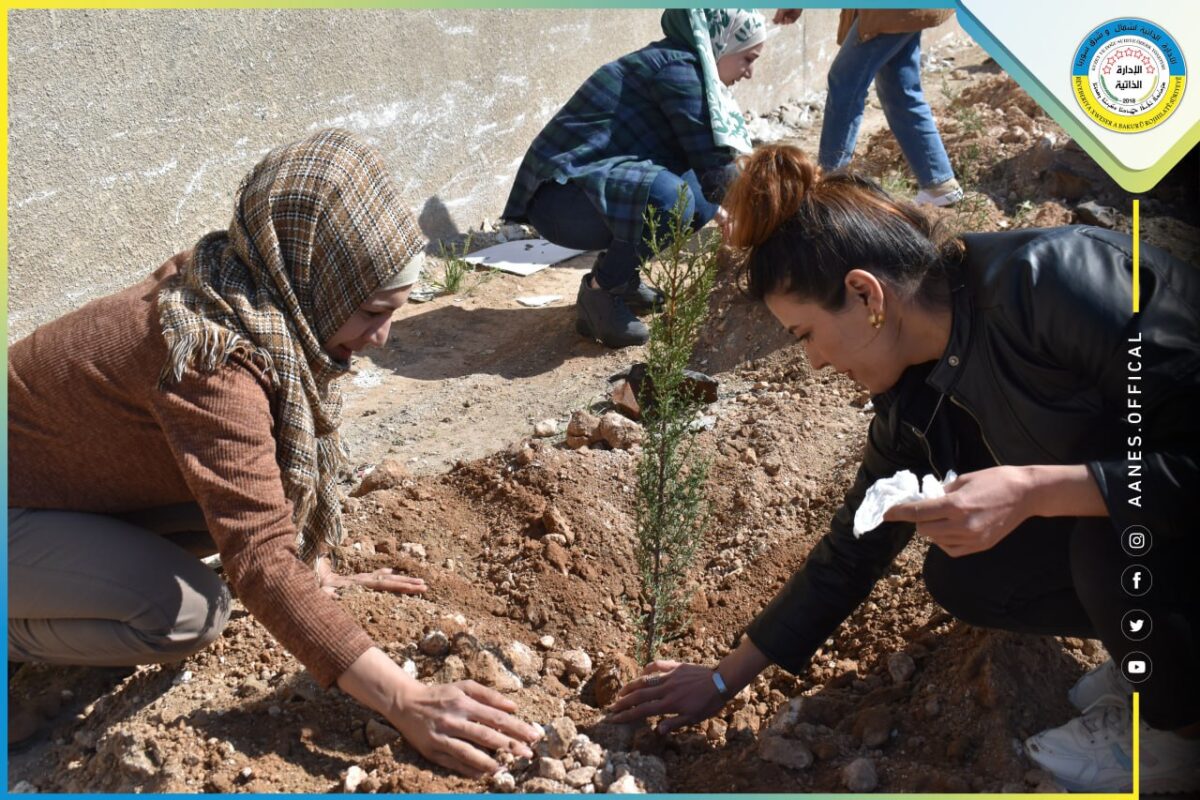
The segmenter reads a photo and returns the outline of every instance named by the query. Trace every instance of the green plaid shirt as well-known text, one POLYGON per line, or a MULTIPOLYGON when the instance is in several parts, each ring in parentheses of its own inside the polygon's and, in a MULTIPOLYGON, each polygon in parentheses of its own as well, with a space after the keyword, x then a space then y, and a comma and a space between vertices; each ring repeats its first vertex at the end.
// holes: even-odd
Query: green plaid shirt
POLYGON ((517 175, 502 217, 523 223, 534 192, 546 181, 576 182, 605 217, 616 240, 638 242, 651 185, 663 168, 679 175, 694 169, 710 201, 719 201, 726 169, 736 155, 728 148, 715 145, 704 94, 700 62, 694 51, 664 39, 602 66, 585 82, 547 124, 529 148, 517 175))

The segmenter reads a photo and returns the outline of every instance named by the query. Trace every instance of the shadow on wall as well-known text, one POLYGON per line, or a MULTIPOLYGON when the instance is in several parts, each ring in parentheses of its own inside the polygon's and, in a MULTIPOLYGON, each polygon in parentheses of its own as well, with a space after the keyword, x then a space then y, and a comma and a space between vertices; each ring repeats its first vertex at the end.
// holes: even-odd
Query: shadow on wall
POLYGON ((424 236, 432 242, 442 239, 453 239, 460 236, 461 232, 453 220, 448 209, 439 197, 435 195, 426 200, 418 216, 418 226, 424 236))

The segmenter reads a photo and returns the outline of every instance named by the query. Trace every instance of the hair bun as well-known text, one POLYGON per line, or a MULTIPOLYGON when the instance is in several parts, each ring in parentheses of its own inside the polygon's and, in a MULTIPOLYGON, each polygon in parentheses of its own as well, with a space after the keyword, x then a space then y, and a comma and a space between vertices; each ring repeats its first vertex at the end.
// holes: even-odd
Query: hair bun
POLYGON ((787 144, 767 144, 759 147, 749 154, 739 158, 740 173, 728 190, 723 204, 733 223, 730 244, 735 247, 746 248, 760 245, 788 220, 795 216, 811 191, 817 187, 821 179, 820 170, 800 148, 787 144))

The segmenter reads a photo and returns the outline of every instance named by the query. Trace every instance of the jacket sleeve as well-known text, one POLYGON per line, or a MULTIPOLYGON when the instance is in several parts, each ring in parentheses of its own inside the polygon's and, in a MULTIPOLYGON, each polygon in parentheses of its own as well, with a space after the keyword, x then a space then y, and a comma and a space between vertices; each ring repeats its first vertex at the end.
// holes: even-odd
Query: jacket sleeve
POLYGON ((1156 247, 1142 245, 1140 256, 1140 312, 1132 311, 1132 240, 1127 236, 1090 228, 1075 228, 1066 239, 1070 250, 1060 248, 1045 255, 1067 259, 1071 270, 1046 270, 1054 277, 1038 282, 1037 290, 1053 302, 1037 302, 1033 326, 1040 334, 1039 345, 1099 391, 1110 430, 1104 431, 1112 455, 1092 460, 1087 465, 1101 492, 1116 531, 1138 523, 1165 537, 1192 535, 1183 521, 1193 516, 1195 498, 1200 495, 1200 425, 1195 414, 1200 407, 1200 281, 1193 268, 1156 247), (1080 280, 1082 270, 1087 270, 1087 280, 1080 280))
POLYGON ((706 197, 711 202, 720 202, 731 175, 733 155, 728 148, 716 145, 714 138, 698 64, 683 60, 676 60, 659 69, 651 83, 653 98, 669 121, 676 140, 700 182, 706 197))
POLYGON ((153 410, 185 479, 203 513, 229 579, 240 600, 261 624, 290 652, 304 664, 322 686, 329 687, 372 643, 371 639, 335 600, 320 590, 314 571, 298 558, 291 502, 285 498, 272 430, 273 422, 268 394, 249 369, 232 364, 209 375, 189 370, 178 384, 156 393, 153 410))
POLYGON ((867 597, 888 566, 911 539, 915 528, 911 523, 886 523, 856 539, 853 534, 853 517, 867 490, 877 479, 890 476, 903 469, 925 472, 929 467, 911 448, 901 444, 901 438, 906 436, 892 414, 877 414, 870 425, 865 455, 853 485, 831 522, 831 528, 812 550, 801 567, 745 631, 751 640, 772 662, 795 674, 802 671, 815 651, 867 597))

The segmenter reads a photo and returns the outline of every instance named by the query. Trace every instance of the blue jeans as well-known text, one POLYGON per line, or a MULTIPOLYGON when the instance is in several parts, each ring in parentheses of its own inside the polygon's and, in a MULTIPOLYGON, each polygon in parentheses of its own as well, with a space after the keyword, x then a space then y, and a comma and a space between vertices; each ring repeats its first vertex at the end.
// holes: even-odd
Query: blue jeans
POLYGON ((866 42, 858 41, 858 23, 856 19, 831 66, 828 75, 828 93, 819 148, 819 164, 825 171, 845 166, 852 158, 863 115, 867 93, 872 79, 889 125, 920 186, 925 188, 953 178, 954 174, 928 104, 924 98, 920 81, 920 32, 879 35, 866 42))
MULTIPOLYGON (((638 267, 652 252, 647 241, 632 242, 615 239, 605 218, 593 204, 582 189, 573 183, 546 182, 533 196, 526 213, 530 222, 545 239, 564 247, 588 250, 608 250, 592 270, 597 284, 607 290, 627 283, 636 275, 638 267)), ((697 177, 692 170, 680 176, 663 169, 651 184, 648 205, 659 213, 659 219, 665 224, 664 210, 669 211, 674 208, 682 185, 686 199, 685 218, 690 219, 693 231, 702 226, 715 216, 717 206, 706 199, 697 177)))

